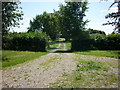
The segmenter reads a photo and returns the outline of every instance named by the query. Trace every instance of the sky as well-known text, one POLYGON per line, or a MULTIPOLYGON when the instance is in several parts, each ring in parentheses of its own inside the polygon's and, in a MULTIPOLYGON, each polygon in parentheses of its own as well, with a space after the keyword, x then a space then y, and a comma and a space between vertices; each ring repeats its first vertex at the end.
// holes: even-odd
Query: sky
MULTIPOLYGON (((52 13, 54 8, 54 10, 57 10, 55 11, 59 10, 59 4, 65 4, 64 1, 65 0, 38 0, 40 1, 36 0, 28 0, 30 1, 26 0, 20 0, 21 2, 20 6, 22 7, 22 10, 24 14, 23 18, 24 19, 19 22, 24 24, 22 25, 21 23, 20 28, 15 27, 12 29, 10 30, 13 31, 20 32, 24 32, 28 31, 27 29, 29 26, 30 19, 31 21, 36 15, 40 15, 41 14, 45 11, 49 13, 52 13)), ((110 34, 113 31, 114 27, 114 26, 109 25, 103 26, 102 24, 108 21, 110 19, 105 19, 105 17, 108 13, 112 12, 116 12, 117 10, 117 5, 114 5, 109 11, 108 9, 111 4, 112 4, 113 0, 110 0, 106 2, 106 0, 104 0, 100 2, 100 0, 96 1, 98 0, 89 0, 89 4, 88 5, 89 9, 86 12, 86 17, 83 19, 86 20, 88 19, 90 21, 87 25, 86 28, 90 28, 98 30, 105 31, 106 34, 110 34)))

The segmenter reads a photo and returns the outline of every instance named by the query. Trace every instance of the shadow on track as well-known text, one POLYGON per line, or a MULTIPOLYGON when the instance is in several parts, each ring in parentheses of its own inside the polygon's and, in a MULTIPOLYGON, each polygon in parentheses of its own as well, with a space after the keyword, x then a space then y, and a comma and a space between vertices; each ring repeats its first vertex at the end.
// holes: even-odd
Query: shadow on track
POLYGON ((70 50, 58 50, 54 52, 52 53, 72 53, 72 51, 70 50))

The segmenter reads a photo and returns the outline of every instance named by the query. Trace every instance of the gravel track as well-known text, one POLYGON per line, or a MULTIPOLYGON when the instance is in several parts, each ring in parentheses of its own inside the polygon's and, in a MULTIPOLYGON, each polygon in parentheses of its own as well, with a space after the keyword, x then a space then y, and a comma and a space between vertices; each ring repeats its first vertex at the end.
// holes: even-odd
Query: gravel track
MULTIPOLYGON (((8 87, 21 88, 47 88, 49 87, 49 83, 53 83, 54 82, 64 73, 71 73, 73 69, 74 70, 75 70, 75 66, 76 66, 73 58, 74 56, 74 54, 68 53, 61 54, 59 53, 50 53, 48 54, 43 56, 38 59, 35 60, 30 62, 15 66, 8 68, 4 69, 2 73, 3 79, 3 86, 4 88, 8 87), (47 64, 47 66, 42 65, 47 62, 49 62, 50 60, 51 62, 47 64)), ((62 45, 64 45, 64 49, 66 50, 66 45, 64 44, 62 42, 62 45)), ((59 47, 61 46, 60 44, 59 47)))
MULTIPOLYGON (((35 60, 31 61, 27 63, 25 63, 11 67, 3 69, 2 74, 2 84, 3 88, 12 88, 10 87, 19 88, 48 88, 50 84, 55 82, 65 73, 69 74, 70 73, 76 69, 76 64, 75 59, 89 59, 94 61, 94 60, 102 62, 108 62, 108 59, 111 62, 117 61, 119 59, 103 57, 99 57, 91 56, 81 55, 70 53, 56 53, 55 51, 59 50, 60 47, 64 47, 61 49, 64 51, 66 50, 66 46, 65 43, 60 43, 57 48, 59 48, 54 50, 50 53, 46 55, 42 56, 39 58, 35 60), (81 58, 76 58, 79 57, 81 58)), ((117 74, 118 73, 117 69, 111 71, 115 73, 117 74)))

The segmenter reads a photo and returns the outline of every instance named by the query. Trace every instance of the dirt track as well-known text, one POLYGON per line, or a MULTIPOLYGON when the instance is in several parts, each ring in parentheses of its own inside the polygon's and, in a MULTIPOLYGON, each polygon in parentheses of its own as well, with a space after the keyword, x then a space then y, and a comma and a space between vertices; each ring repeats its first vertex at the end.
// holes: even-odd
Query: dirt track
MULTIPOLYGON (((3 81, 3 88, 12 88, 10 87, 19 88, 48 88, 50 83, 54 83, 58 79, 65 73, 72 73, 72 71, 76 69, 76 63, 74 59, 78 58, 77 57, 76 54, 70 53, 58 53, 54 51, 58 50, 60 49, 56 49, 57 50, 53 50, 52 53, 50 53, 30 62, 22 64, 8 68, 5 68, 2 73, 3 81)), ((85 55, 81 55, 82 60, 83 59, 90 58, 88 59, 99 60, 104 61, 108 59, 108 60, 112 58, 101 58, 103 57, 98 58, 91 56, 86 57, 85 55)), ((66 49, 66 45, 64 43, 60 43, 58 47, 59 48, 62 46, 63 46, 62 50, 65 51, 66 49)), ((115 60, 117 60, 116 58, 115 60)))
MULTIPOLYGON (((49 83, 53 83, 54 82, 64 73, 69 73, 73 71, 71 70, 74 70, 76 65, 75 64, 73 57, 74 57, 74 54, 70 53, 61 53, 63 54, 57 53, 50 53, 46 55, 45 55, 40 58, 35 60, 28 63, 23 64, 11 67, 12 68, 6 68, 6 70, 3 70, 3 87, 26 88, 45 88, 49 87, 49 83)), ((62 44, 58 46, 60 47, 62 45, 64 46, 64 50, 66 49, 66 45, 62 43, 62 44)))

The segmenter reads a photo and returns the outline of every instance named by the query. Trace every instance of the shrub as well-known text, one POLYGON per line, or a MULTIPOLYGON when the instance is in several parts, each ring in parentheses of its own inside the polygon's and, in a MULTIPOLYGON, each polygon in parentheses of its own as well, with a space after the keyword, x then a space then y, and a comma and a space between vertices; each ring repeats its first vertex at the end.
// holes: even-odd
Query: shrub
POLYGON ((101 34, 90 34, 92 40, 93 38, 94 41, 93 46, 97 48, 95 49, 104 50, 120 50, 120 34, 110 34, 106 36, 101 34))
POLYGON ((86 32, 82 31, 79 37, 79 39, 72 40, 72 42, 71 46, 72 46, 71 50, 74 51, 87 50, 93 49, 92 48, 93 44, 92 46, 93 42, 93 41, 94 40, 90 39, 88 32, 86 32))
POLYGON ((9 36, 11 35, 6 35, 2 36, 2 49, 7 49, 7 50, 11 49, 12 42, 10 41, 12 41, 12 37, 9 36))
POLYGON ((107 35, 106 40, 105 38, 106 48, 108 50, 120 50, 120 34, 111 34, 107 35))
POLYGON ((94 49, 93 46, 93 40, 91 39, 81 39, 83 40, 80 39, 78 40, 76 40, 72 41, 72 51, 78 51, 85 50, 89 50, 94 49))
POLYGON ((38 31, 34 32, 24 33, 19 33, 11 34, 10 37, 12 39, 8 39, 8 38, 8 37, 5 36, 4 39, 6 39, 6 38, 9 40, 5 41, 7 42, 3 41, 4 42, 6 43, 2 43, 4 44, 4 45, 3 49, 18 50, 27 51, 25 50, 32 51, 46 51, 46 46, 49 39, 49 38, 45 33, 38 31), (10 42, 12 43, 9 43, 10 42))
POLYGON ((90 39, 92 39, 94 41, 91 43, 95 49, 99 49, 100 50, 105 49, 105 45, 106 47, 104 40, 105 42, 106 35, 102 34, 96 34, 98 33, 94 34, 90 34, 90 39))

